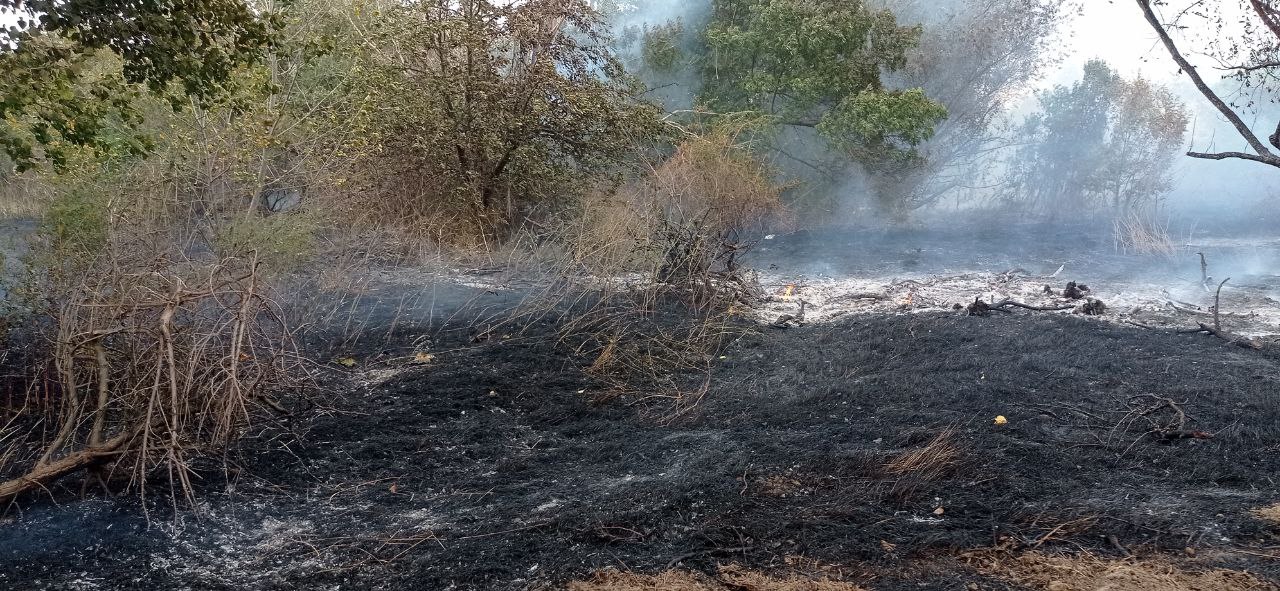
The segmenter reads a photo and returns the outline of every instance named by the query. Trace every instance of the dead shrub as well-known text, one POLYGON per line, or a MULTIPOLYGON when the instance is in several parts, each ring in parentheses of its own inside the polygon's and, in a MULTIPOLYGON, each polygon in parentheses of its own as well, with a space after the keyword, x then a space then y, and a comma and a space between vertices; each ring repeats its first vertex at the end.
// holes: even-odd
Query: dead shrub
POLYGON ((88 469, 92 479, 107 487, 110 479, 128 479, 139 492, 154 475, 163 473, 175 495, 191 493, 192 460, 220 452, 238 438, 255 415, 280 406, 266 396, 272 391, 292 385, 298 358, 289 345, 291 335, 255 250, 243 256, 221 255, 199 245, 199 232, 165 209, 147 209, 155 203, 80 187, 68 190, 51 204, 27 262, 26 281, 13 289, 15 330, 8 344, 24 350, 22 381, 30 386, 20 398, 8 401, 0 428, 0 479, 0 502, 48 484, 66 475, 88 469))
POLYGON ((759 296, 759 289, 737 260, 768 224, 787 223, 780 199, 782 188, 773 183, 767 170, 751 152, 746 121, 726 121, 702 135, 690 135, 667 160, 646 169, 613 191, 598 190, 552 229, 522 239, 540 248, 535 263, 557 280, 516 315, 526 321, 554 316, 559 324, 561 342, 589 363, 591 372, 622 390, 642 391, 648 396, 669 398, 686 407, 699 400, 705 386, 678 383, 680 369, 708 370, 716 351, 746 328, 734 319, 739 310, 759 296))

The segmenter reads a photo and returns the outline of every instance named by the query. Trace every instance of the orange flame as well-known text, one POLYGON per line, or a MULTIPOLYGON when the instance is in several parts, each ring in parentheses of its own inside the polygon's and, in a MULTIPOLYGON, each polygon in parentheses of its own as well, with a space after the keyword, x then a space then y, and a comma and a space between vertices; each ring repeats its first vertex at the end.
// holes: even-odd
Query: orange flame
POLYGON ((795 289, 795 284, 788 284, 782 296, 783 301, 789 301, 795 289))

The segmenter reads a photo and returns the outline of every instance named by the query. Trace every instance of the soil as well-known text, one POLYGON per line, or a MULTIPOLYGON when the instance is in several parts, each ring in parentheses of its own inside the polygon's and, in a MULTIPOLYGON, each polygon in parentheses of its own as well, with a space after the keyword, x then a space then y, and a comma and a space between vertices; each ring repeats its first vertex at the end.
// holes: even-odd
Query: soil
MULTIPOLYGON (((557 346, 549 323, 475 343, 472 316, 442 313, 427 323, 368 328, 385 338, 346 351, 360 363, 350 370, 333 364, 318 408, 246 440, 233 457, 234 470, 205 469, 197 507, 172 510, 162 492, 145 504, 133 496, 79 500, 75 481, 12 507, 0 529, 0 587, 18 589, 558 589, 606 568, 650 574, 676 569, 712 576, 729 563, 754 572, 783 572, 798 560, 832 565, 865 590, 1043 588, 1035 577, 1021 583, 959 558, 976 548, 1118 557, 1124 553, 1181 557, 1192 547, 1204 567, 1250 570, 1259 580, 1280 581, 1280 528, 1250 512, 1280 502, 1280 353, 1231 347, 1217 339, 1119 325, 1089 318, 1019 311, 985 318, 940 312, 854 315, 789 330, 756 329, 722 351, 710 374, 681 376, 692 384, 711 378, 700 405, 671 422, 665 404, 633 397, 595 404, 601 387, 576 359, 557 346), (1209 438, 1165 438, 1172 428, 1205 432, 1209 438)), ((448 301, 498 306, 519 295, 455 289, 448 301)))

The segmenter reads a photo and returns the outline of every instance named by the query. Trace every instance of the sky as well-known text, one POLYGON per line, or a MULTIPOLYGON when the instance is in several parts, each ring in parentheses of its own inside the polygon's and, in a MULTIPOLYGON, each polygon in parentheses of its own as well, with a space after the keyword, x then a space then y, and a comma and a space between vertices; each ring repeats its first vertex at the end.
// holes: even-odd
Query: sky
POLYGON ((1141 74, 1145 78, 1166 83, 1177 79, 1177 69, 1133 0, 1085 0, 1081 14, 1076 17, 1064 33, 1065 39, 1070 55, 1059 70, 1041 82, 1044 87, 1077 79, 1086 60, 1102 57, 1127 78, 1141 74))

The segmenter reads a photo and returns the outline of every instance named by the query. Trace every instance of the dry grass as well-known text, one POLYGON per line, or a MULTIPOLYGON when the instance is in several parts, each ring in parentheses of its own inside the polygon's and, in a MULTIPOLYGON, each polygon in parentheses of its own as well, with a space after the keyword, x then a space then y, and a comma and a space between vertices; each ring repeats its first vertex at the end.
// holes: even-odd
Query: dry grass
POLYGON ((1208 568, 1202 569, 1187 567, 1162 558, 1118 560, 1106 559, 1088 554, 1068 556, 1053 556, 1033 551, 1016 556, 992 553, 971 557, 980 571, 1031 589, 1051 591, 1276 591, 1280 588, 1249 573, 1233 570, 1208 568))
POLYGON ((896 479, 890 491, 892 497, 902 500, 908 499, 921 490, 945 478, 955 471, 961 463, 965 455, 963 450, 956 442, 957 431, 950 426, 939 432, 923 445, 896 455, 883 465, 884 473, 896 479))
POLYGON ((34 178, 29 174, 20 174, 10 175, 0 172, 0 219, 26 219, 38 217, 45 209, 51 197, 48 187, 34 178))
POLYGON ((1128 254, 1172 256, 1177 253, 1177 247, 1169 231, 1169 223, 1156 220, 1153 213, 1138 211, 1130 211, 1122 214, 1113 220, 1113 238, 1118 251, 1128 254))
POLYGON ((1251 513, 1256 517, 1262 520, 1267 521, 1275 525, 1280 526, 1280 502, 1272 505, 1252 510, 1251 513))
POLYGON ((568 583, 567 591, 862 591, 861 587, 851 583, 835 580, 824 576, 812 577, 794 573, 772 575, 735 565, 720 566, 715 577, 684 571, 669 570, 655 575, 644 575, 610 569, 599 571, 586 580, 568 583))

